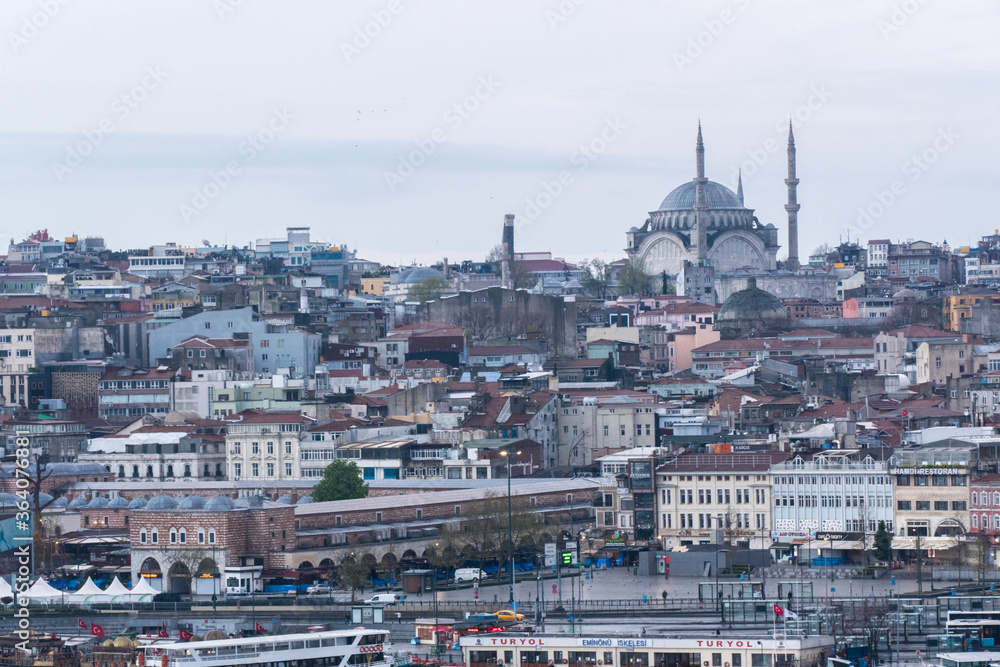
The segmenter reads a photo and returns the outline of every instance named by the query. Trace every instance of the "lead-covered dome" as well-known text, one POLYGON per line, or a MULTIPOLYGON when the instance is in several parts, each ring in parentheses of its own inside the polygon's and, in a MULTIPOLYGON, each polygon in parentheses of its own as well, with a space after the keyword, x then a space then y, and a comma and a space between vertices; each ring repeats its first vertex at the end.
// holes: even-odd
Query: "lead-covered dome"
POLYGON ((445 277, 441 270, 429 267, 412 267, 403 270, 391 277, 390 284, 416 284, 432 278, 444 280, 445 277))
MULTIPOLYGON (((722 184, 708 180, 705 184, 705 190, 706 208, 711 209, 745 209, 744 204, 740 200, 737 194, 722 184)), ((658 210, 665 211, 680 211, 693 210, 696 198, 696 184, 692 182, 686 182, 676 188, 668 194, 661 204, 658 210)))
POLYGON ((176 509, 178 503, 173 497, 166 495, 157 495, 148 502, 145 507, 146 510, 169 510, 176 509))
POLYGON ((178 508, 184 510, 201 510, 205 505, 207 500, 203 497, 198 495, 191 495, 183 498, 178 504, 178 508))
POLYGON ((724 338, 736 338, 776 329, 787 323, 787 314, 780 300, 773 294, 757 287, 756 279, 750 277, 746 289, 733 293, 723 304, 717 317, 716 326, 724 338))
POLYGON ((202 508, 206 511, 231 511, 234 507, 234 502, 229 496, 219 495, 208 500, 202 508))

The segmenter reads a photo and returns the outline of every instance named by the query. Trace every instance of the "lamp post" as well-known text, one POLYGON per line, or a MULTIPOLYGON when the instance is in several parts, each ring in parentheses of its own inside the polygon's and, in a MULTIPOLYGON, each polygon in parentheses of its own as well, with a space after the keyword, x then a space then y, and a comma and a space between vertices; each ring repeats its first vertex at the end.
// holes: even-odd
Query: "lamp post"
MULTIPOLYGON (((510 572, 510 579, 509 602, 513 608, 514 602, 515 578, 513 556, 512 533, 512 502, 511 479, 511 454, 509 450, 505 450, 500 452, 502 456, 506 458, 507 468, 508 494, 508 565, 510 572)), ((520 455, 522 451, 516 451, 514 455, 520 455)))

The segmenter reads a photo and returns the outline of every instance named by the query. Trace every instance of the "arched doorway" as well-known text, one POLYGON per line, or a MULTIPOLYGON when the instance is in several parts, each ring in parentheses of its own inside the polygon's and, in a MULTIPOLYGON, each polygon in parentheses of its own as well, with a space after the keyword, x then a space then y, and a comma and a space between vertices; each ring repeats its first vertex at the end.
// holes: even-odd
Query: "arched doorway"
POLYGON ((139 576, 144 579, 155 589, 159 591, 164 591, 161 566, 156 559, 152 557, 148 557, 143 562, 139 571, 139 576))
POLYGON ((378 586, 390 586, 396 579, 396 574, 398 563, 396 556, 391 552, 387 552, 381 559, 376 567, 375 580, 372 581, 378 586))
POLYGON ((169 588, 169 592, 183 595, 191 593, 191 581, 192 579, 191 572, 187 565, 181 562, 175 562, 169 570, 168 575, 170 581, 169 588))
POLYGON ((222 594, 220 572, 217 564, 212 558, 205 558, 200 562, 195 575, 195 587, 194 594, 210 596, 222 594))

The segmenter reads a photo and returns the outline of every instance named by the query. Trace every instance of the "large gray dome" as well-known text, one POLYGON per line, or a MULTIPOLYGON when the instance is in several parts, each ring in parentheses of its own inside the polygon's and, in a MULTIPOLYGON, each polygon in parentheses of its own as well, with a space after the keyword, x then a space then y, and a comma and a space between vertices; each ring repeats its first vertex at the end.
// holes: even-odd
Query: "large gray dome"
POLYGON ((82 496, 77 496, 70 501, 68 505, 68 509, 78 509, 87 505, 87 500, 82 496))
POLYGON ((85 507, 89 509, 94 509, 105 508, 109 506, 110 502, 108 498, 100 496, 95 496, 85 507))
POLYGON ((212 498, 206 502, 202 509, 206 511, 219 511, 217 512, 231 511, 234 507, 234 502, 229 496, 220 495, 212 498))
POLYGON ((403 270, 393 276, 390 280, 390 284, 412 284, 419 283, 432 278, 445 279, 444 275, 440 270, 429 267, 412 267, 403 270))
MULTIPOLYGON (((705 186, 705 193, 706 205, 708 209, 745 209, 744 205, 736 194, 726 186, 713 181, 706 181, 705 186)), ((664 211, 693 210, 696 196, 696 184, 692 182, 687 182, 676 188, 668 194, 661 204, 658 210, 664 211)))
POLYGON ((148 502, 145 498, 141 497, 137 497, 131 501, 127 506, 131 509, 141 509, 145 508, 148 502))
POLYGON ((127 508, 130 506, 130 502, 126 497, 118 496, 110 501, 108 508, 121 509, 127 508))
POLYGON ((296 504, 305 504, 312 503, 313 501, 311 494, 300 498, 299 499, 296 504))
POLYGON ((173 497, 166 495, 157 495, 149 501, 145 507, 146 510, 169 510, 176 509, 178 503, 173 497))
POLYGON ((724 338, 736 338, 778 328, 787 322, 787 313, 778 297, 757 287, 755 278, 751 277, 748 281, 747 288, 732 294, 723 304, 717 317, 716 326, 724 338))

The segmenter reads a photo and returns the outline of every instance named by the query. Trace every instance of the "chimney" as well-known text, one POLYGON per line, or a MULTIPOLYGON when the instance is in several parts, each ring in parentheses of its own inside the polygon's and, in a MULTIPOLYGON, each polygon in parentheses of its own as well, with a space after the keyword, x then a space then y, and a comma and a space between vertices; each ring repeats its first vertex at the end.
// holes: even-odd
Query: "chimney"
POLYGON ((513 273, 515 252, 514 247, 514 214, 505 214, 502 237, 502 255, 501 272, 502 286, 507 289, 514 289, 513 273))
POLYGON ((442 272, 443 272, 445 279, 450 279, 450 268, 447 257, 444 257, 443 260, 442 272))

